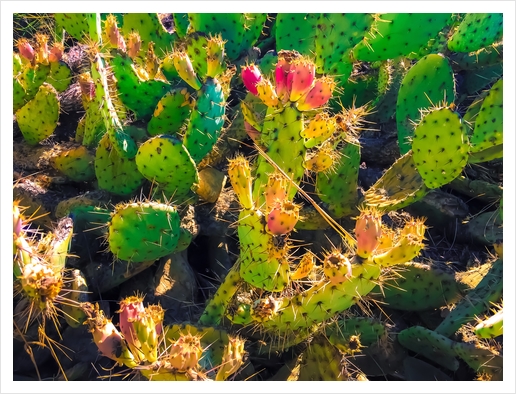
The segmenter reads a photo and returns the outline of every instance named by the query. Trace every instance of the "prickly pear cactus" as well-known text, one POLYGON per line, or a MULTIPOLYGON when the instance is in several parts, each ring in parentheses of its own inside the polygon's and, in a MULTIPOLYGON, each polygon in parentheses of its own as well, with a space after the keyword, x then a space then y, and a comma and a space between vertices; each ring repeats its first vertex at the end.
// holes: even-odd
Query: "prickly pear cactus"
POLYGON ((170 198, 177 203, 182 203, 187 198, 194 183, 198 182, 198 173, 194 162, 188 151, 182 143, 175 137, 168 135, 160 135, 152 138, 143 143, 139 148, 136 158, 136 165, 141 174, 149 180, 158 184, 159 188, 165 192, 167 198, 170 198))
POLYGON ((100 14, 90 13, 57 13, 54 15, 56 23, 56 33, 60 38, 63 29, 69 34, 77 40, 82 40, 86 34, 94 41, 98 41, 100 37, 98 33, 100 30, 100 14))
POLYGON ((456 178, 467 164, 469 149, 466 128, 458 113, 446 107, 428 110, 430 111, 423 115, 420 122, 415 128, 412 143, 413 157, 416 167, 427 187, 432 188, 437 188, 446 184, 456 178))
POLYGON ((353 55, 355 59, 363 61, 369 61, 386 60, 408 55, 412 52, 418 51, 422 47, 442 29, 449 21, 451 14, 442 13, 438 14, 432 13, 401 13, 397 14, 382 14, 378 15, 372 24, 371 28, 362 41, 353 48, 353 55))
POLYGON ((176 248, 180 234, 180 218, 176 208, 170 205, 153 202, 137 202, 127 204, 121 203, 116 206, 109 223, 107 239, 110 250, 116 258, 132 262, 140 262, 157 259, 170 253, 176 248))
POLYGON ((503 144, 503 79, 500 79, 492 86, 484 100, 477 116, 475 119, 475 126, 472 134, 470 138, 471 152, 475 153, 503 144))
POLYGON ((407 153, 411 147, 411 139, 413 135, 414 123, 418 121, 420 117, 420 110, 436 106, 441 102, 450 103, 454 101, 455 93, 454 77, 452 69, 447 59, 440 55, 435 54, 431 54, 422 58, 413 66, 412 66, 403 79, 399 91, 396 108, 396 118, 398 129, 398 142, 401 154, 407 153))
POLYGON ((448 48, 453 51, 458 52, 472 52, 478 50, 496 42, 502 37, 503 31, 503 14, 499 13, 468 13, 464 18, 455 32, 448 41, 448 48), (480 30, 483 34, 477 34, 480 30))
POLYGON ((173 135, 177 134, 190 115, 193 106, 195 102, 186 88, 175 88, 165 94, 160 100, 157 105, 152 118, 150 120, 147 126, 147 131, 152 137, 160 134, 168 134, 173 135))
POLYGON ((94 165, 94 161, 95 157, 93 155, 85 146, 77 146, 66 149, 51 157, 50 164, 72 180, 80 182, 93 180, 95 176, 94 165))
POLYGON ((57 125, 59 117, 60 106, 57 92, 53 86, 45 83, 40 88, 33 99, 16 112, 16 118, 21 131, 26 141, 31 145, 35 145, 52 135, 57 125))

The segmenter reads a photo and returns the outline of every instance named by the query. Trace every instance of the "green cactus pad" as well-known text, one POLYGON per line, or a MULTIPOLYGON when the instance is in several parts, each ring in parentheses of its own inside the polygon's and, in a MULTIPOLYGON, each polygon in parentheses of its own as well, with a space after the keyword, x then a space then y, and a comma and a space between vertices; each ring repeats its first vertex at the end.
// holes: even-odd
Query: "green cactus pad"
POLYGON ((317 72, 338 75, 341 80, 345 81, 351 73, 353 61, 350 56, 351 50, 358 42, 362 40, 368 29, 373 22, 373 16, 369 14, 349 13, 345 14, 339 13, 326 13, 320 15, 318 20, 315 41, 315 48, 317 72))
POLYGON ((475 126, 470 139, 471 149, 471 153, 476 153, 503 143, 503 79, 499 79, 491 88, 488 94, 485 98, 478 114, 475 120, 475 126))
POLYGON ((13 52, 13 76, 15 76, 22 71, 23 67, 21 59, 19 54, 13 52))
POLYGON ((146 178, 151 181, 157 182, 161 189, 166 190, 171 197, 178 203, 182 203, 184 198, 188 196, 191 188, 198 180, 198 175, 195 163, 181 141, 175 137, 167 135, 160 135, 150 139, 141 145, 136 156, 136 164, 141 174, 146 178))
POLYGON ((457 301, 460 296, 460 291, 464 288, 455 279, 453 272, 448 271, 432 265, 410 262, 401 265, 396 272, 396 278, 390 279, 383 282, 383 291, 378 287, 371 292, 379 295, 374 297, 379 299, 391 308, 399 310, 412 311, 422 311, 437 308, 451 304, 457 301))
POLYGON ((325 334, 329 341, 335 346, 339 348, 341 344, 348 342, 351 336, 356 335, 360 335, 360 341, 363 346, 369 346, 376 342, 387 334, 387 328, 385 324, 376 319, 364 317, 352 317, 350 318, 343 318, 325 327, 325 334))
POLYGON ((503 35, 503 13, 469 13, 464 18, 456 31, 448 41, 448 47, 451 51, 460 52, 472 52, 480 49, 499 41, 503 35))
POLYGON ((274 80, 273 76, 275 71, 275 67, 278 59, 276 52, 272 50, 266 53, 257 63, 257 67, 258 66, 262 74, 267 77, 271 80, 274 80))
POLYGON ((59 37, 61 32, 58 30, 63 29, 74 38, 80 41, 84 39, 85 35, 87 35, 94 41, 98 41, 100 38, 98 34, 101 31, 100 26, 100 14, 90 13, 91 14, 83 13, 56 13, 54 15, 56 23, 56 31, 59 37))
POLYGON ((486 373, 492 381, 503 381, 503 357, 497 350, 489 348, 479 343, 472 343, 456 342, 454 345, 455 354, 459 357, 471 368, 478 374, 486 373))
POLYGON ((46 81, 48 83, 52 84, 58 92, 62 92, 66 90, 70 84, 72 77, 72 73, 70 69, 66 63, 60 61, 58 62, 50 62, 50 73, 46 81))
POLYGON ((407 73, 403 79, 399 91, 396 109, 396 116, 398 131, 398 142, 401 154, 407 153, 411 147, 411 138, 413 134, 414 124, 420 120, 420 110, 432 107, 443 101, 452 102, 455 96, 453 71, 447 59, 437 54, 431 54, 419 60, 407 73))
POLYGON ((224 123, 225 109, 225 100, 222 88, 218 81, 215 79, 208 77, 198 94, 197 101, 192 112, 189 123, 184 136, 183 143, 196 163, 199 163, 212 149, 219 137, 224 123))
POLYGON ((147 119, 151 117, 156 106, 159 101, 169 89, 169 84, 162 81, 154 80, 149 80, 145 81, 140 79, 138 75, 134 72, 132 60, 128 57, 124 57, 120 55, 115 55, 110 61, 114 75, 117 81, 117 86, 119 94, 119 98, 126 107, 133 111, 138 119, 147 119))
POLYGON ((276 50, 295 50, 305 55, 312 55, 315 51, 315 33, 317 30, 318 14, 290 13, 279 13, 276 20, 276 50))
POLYGON ((360 148, 359 144, 347 143, 339 152, 341 156, 333 171, 326 173, 318 173, 316 183, 316 190, 318 195, 321 200, 329 205, 329 209, 333 218, 340 218, 353 213, 358 199, 357 187, 358 179, 358 170, 360 166, 360 148))
POLYGON ((405 207, 422 198, 430 191, 425 185, 421 176, 417 170, 412 155, 412 151, 409 152, 397 160, 382 176, 364 195, 364 200, 367 205, 376 207, 383 211, 387 211, 399 209, 405 207))
POLYGON ((98 101, 95 100, 89 104, 82 122, 79 123, 76 133, 76 139, 77 141, 77 134, 82 144, 91 149, 94 149, 98 145, 106 130, 102 114, 98 109, 99 107, 95 105, 98 101), (80 126, 83 129, 79 129, 80 126))
POLYGON ((457 103, 459 103, 469 97, 469 96, 488 88, 503 76, 503 63, 500 63, 484 67, 474 70, 467 70, 461 74, 464 76, 461 85, 461 91, 462 95, 458 98, 457 103))
POLYGON ((116 195, 125 196, 132 194, 141 186, 144 178, 138 170, 134 158, 129 159, 121 157, 113 146, 107 133, 102 138, 96 151, 95 162, 95 173, 98 181, 98 185, 100 189, 106 190, 116 195))
POLYGON ((57 91, 51 85, 44 83, 39 89, 34 98, 16 112, 16 119, 24 138, 28 144, 35 145, 47 138, 52 134, 57 126, 60 108, 57 91))
POLYGON ((145 58, 149 42, 154 42, 154 46, 155 52, 158 57, 162 57, 163 54, 171 51, 174 43, 177 38, 177 35, 168 33, 163 26, 157 14, 155 13, 125 13, 123 16, 123 24, 121 29, 124 36, 127 38, 131 32, 135 31, 139 33, 142 42, 139 54, 140 58, 145 58))
POLYGON ((491 66, 503 62, 503 43, 497 43, 481 49, 477 51, 466 53, 451 53, 450 59, 453 65, 454 69, 461 70, 476 70, 482 67, 491 66))
POLYGON ((343 93, 335 96, 331 101, 332 109, 337 112, 343 109, 341 107, 348 108, 354 104, 357 108, 358 107, 372 101, 377 97, 378 83, 378 70, 372 69, 366 74, 359 75, 350 77, 347 81, 341 84, 339 88, 343 89, 343 93))
MULTIPOLYGON (((284 108, 282 112, 276 113, 276 109, 272 107, 269 108, 262 127, 261 140, 262 144, 268 148, 267 153, 272 160, 297 184, 299 184, 304 174, 304 169, 303 165, 306 153, 306 148, 304 145, 304 139, 301 135, 304 117, 303 113, 298 111, 293 105, 284 108)), ((266 185, 270 173, 274 173, 274 169, 261 155, 257 160, 256 176, 253 188, 253 199, 261 204, 264 200, 262 187, 266 185)), ((292 199, 297 191, 293 186, 289 191, 287 198, 292 199)))
POLYGON ((175 31, 179 38, 184 38, 187 34, 190 24, 187 13, 174 13, 173 16, 175 31))
POLYGON ((177 134, 188 118, 191 112, 194 101, 186 88, 175 88, 165 94, 160 100, 157 105, 153 116, 150 120, 147 126, 148 133, 152 136, 163 134, 173 135, 177 134))
POLYGON ((403 330, 397 336, 399 343, 408 349, 413 351, 423 356, 452 371, 456 371, 459 367, 459 365, 454 348, 455 342, 435 332, 419 326, 414 326, 403 330))
POLYGON ((73 181, 79 182, 92 180, 95 176, 94 163, 95 158, 91 152, 84 146, 77 146, 63 150, 51 158, 50 163, 53 167, 61 172, 73 181))
POLYGON ((263 213, 257 210, 249 209, 243 209, 239 216, 239 221, 238 232, 240 244, 240 275, 246 282, 251 284, 256 287, 269 291, 282 291, 289 281, 289 266, 285 256, 278 258, 275 256, 279 253, 272 253, 273 236, 265 231, 265 219, 263 213))
POLYGON ((503 292, 503 260, 499 259, 492 266, 489 271, 473 290, 469 291, 467 295, 462 299, 435 330, 435 332, 448 337, 452 336, 462 325, 474 321, 476 316, 480 315, 488 310, 491 302, 499 302, 503 292))
POLYGON ((348 375, 343 373, 343 369, 345 370, 341 364, 342 354, 324 338, 319 338, 311 342, 303 354, 303 360, 300 366, 298 380, 301 381, 343 381, 348 380, 348 375))
POLYGON ((418 51, 427 44, 430 39, 436 36, 439 31, 446 26, 449 21, 451 14, 441 13, 437 14, 433 13, 400 13, 398 14, 381 14, 373 23, 369 32, 363 40, 354 47, 353 51, 353 55, 355 59, 363 61, 371 61, 392 59, 401 56, 405 56, 418 51))
POLYGON ((227 57, 231 60, 237 59, 243 51, 252 47, 259 37, 261 33, 267 17, 266 13, 193 13, 189 15, 190 28, 196 32, 216 34, 221 33, 222 39, 226 41, 225 50, 227 57))
POLYGON ((22 107, 28 102, 34 98, 40 87, 47 79, 50 72, 50 66, 48 65, 38 64, 34 67, 27 65, 23 68, 22 72, 15 76, 13 90, 14 90, 13 103, 13 111, 16 111, 22 107))
POLYGON ((402 58, 386 61, 381 67, 379 71, 378 86, 378 95, 373 101, 374 111, 370 116, 370 118, 378 123, 386 123, 392 118, 396 111, 396 107, 398 94, 401 83, 407 71, 406 60, 402 58))
POLYGON ((203 79, 206 75, 207 71, 207 55, 206 48, 208 40, 206 36, 196 32, 188 35, 185 40, 186 52, 191 62, 195 72, 199 78, 203 79))
POLYGON ((467 163, 469 148, 467 141, 467 130, 458 113, 446 107, 442 108, 434 109, 422 117, 421 122, 415 127, 412 145, 413 159, 422 178, 428 188, 438 188, 450 182, 460 174, 467 163))
POLYGON ((463 121, 467 128, 468 138, 470 138, 473 132, 476 118, 482 106, 483 102, 489 91, 486 90, 477 95, 477 96, 467 109, 463 117, 463 121))
POLYGON ((177 245, 180 234, 180 218, 176 208, 170 205, 152 202, 140 203, 121 204, 117 205, 109 223, 109 233, 107 239, 110 251, 119 259, 131 262, 141 262, 158 259, 174 251, 177 245))

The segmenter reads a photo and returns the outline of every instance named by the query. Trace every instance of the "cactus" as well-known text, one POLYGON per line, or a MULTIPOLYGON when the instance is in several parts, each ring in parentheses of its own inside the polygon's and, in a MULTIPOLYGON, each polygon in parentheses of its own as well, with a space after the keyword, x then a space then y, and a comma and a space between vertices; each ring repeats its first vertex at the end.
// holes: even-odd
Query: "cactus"
MULTIPOLYGON (((478 153, 503 143, 503 80, 499 79, 491 88, 489 92, 483 101, 479 112, 475 120, 475 126, 472 134, 470 138, 471 150, 472 153, 478 153)), ((501 157, 504 152, 500 152, 500 154, 493 158, 501 157)))
POLYGON ((180 235, 180 218, 175 207, 170 205, 152 202, 143 202, 139 203, 117 204, 108 224, 109 232, 107 236, 110 251, 119 259, 134 262, 140 262, 157 259, 170 253, 176 248, 180 235))
POLYGON ((102 38, 99 36, 100 28, 100 14, 90 13, 91 14, 83 13, 56 13, 54 16, 56 23, 56 33, 58 37, 61 37, 63 29, 74 38, 81 41, 86 34, 88 37, 95 42, 102 38))
POLYGON ((226 54, 229 59, 234 60, 238 58, 244 50, 253 46, 259 37, 268 14, 260 13, 231 13, 209 14, 195 13, 188 16, 191 31, 216 34, 221 34, 223 40, 226 41, 225 48, 226 54))
POLYGON ((369 206, 375 207, 381 210, 395 210, 409 205, 425 196, 429 191, 424 182, 415 165, 412 151, 409 151, 395 162, 382 176, 375 184, 368 189, 364 195, 364 202, 369 206))
POLYGON ((353 55, 355 59, 363 61, 373 61, 391 59, 401 56, 406 56, 426 45, 429 39, 433 38, 449 21, 451 14, 442 13, 440 14, 429 14, 421 13, 415 14, 406 13, 402 14, 381 14, 377 16, 371 26, 370 30, 363 40, 353 48, 353 55))
POLYGON ((89 302, 88 286, 85 278, 81 271, 76 269, 71 272, 71 278, 65 282, 65 288, 68 289, 69 293, 66 297, 66 302, 61 306, 66 321, 69 326, 75 328, 82 326, 87 319, 87 315, 86 314, 79 305, 82 303, 89 302))
POLYGON ((448 48, 453 51, 458 52, 472 52, 480 49, 492 44, 500 39, 503 33, 503 13, 495 14, 491 13, 487 14, 478 13, 478 14, 469 13, 464 18, 455 32, 448 41, 448 48), (475 34, 479 31, 482 31, 482 35, 475 34))
POLYGON ((169 34, 164 28, 159 19, 158 14, 154 13, 127 13, 123 15, 122 31, 126 40, 132 32, 138 32, 141 40, 141 47, 139 53, 140 58, 144 58, 148 49, 149 43, 153 42, 157 53, 159 56, 170 51, 177 37, 175 34, 169 34))
MULTIPOLYGON (((109 135, 105 134, 102 138, 96 151, 95 160, 95 174, 98 181, 99 188, 106 190, 114 194, 123 196, 132 194, 141 186, 144 179, 143 175, 139 172, 134 158, 125 158, 120 155, 111 142, 109 135)), ((133 130, 139 130, 136 128, 126 128, 127 133, 133 130)))
POLYGON ((144 177, 152 181, 157 183, 167 198, 171 198, 178 203, 182 203, 189 197, 192 186, 198 182, 198 173, 194 162, 187 149, 177 138, 167 135, 162 135, 153 137, 142 144, 138 150, 135 161, 137 168, 144 177))
POLYGON ((39 89, 34 98, 16 112, 16 118, 21 131, 28 144, 35 145, 52 135, 57 125, 60 107, 57 92, 51 85, 44 83, 39 89))
POLYGON ((412 146, 414 162, 426 186, 430 188, 437 188, 448 183, 457 177, 466 165, 468 149, 466 129, 457 113, 446 107, 427 110, 430 111, 423 115, 421 120, 414 130, 412 146))
POLYGON ((194 103, 195 102, 186 88, 176 88, 166 93, 160 100, 157 105, 152 118, 150 120, 147 126, 148 133, 152 136, 155 136, 161 134, 167 134, 174 135, 179 131, 189 116, 194 103))
POLYGON ((90 151, 84 146, 79 145, 71 147, 68 149, 64 149, 52 156, 49 163, 56 169, 60 171, 72 180, 79 182, 92 180, 95 176, 94 165, 94 157, 90 151))
POLYGON ((478 338, 494 338, 503 335, 503 303, 498 311, 488 318, 481 321, 475 326, 474 331, 478 338))
POLYGON ((411 138, 413 134, 413 123, 420 119, 420 110, 432 107, 443 101, 448 103, 452 102, 455 96, 453 72, 447 59, 437 54, 431 54, 422 58, 413 66, 412 66, 403 79, 399 91, 396 109, 396 117, 398 128, 398 141, 401 154, 407 153, 411 146, 411 138))
POLYGON ((462 325, 474 320, 475 316, 487 311, 489 307, 489 302, 496 302, 501 298, 503 287, 502 279, 503 273, 503 260, 500 259, 495 261, 488 273, 475 288, 466 295, 464 299, 459 302, 453 310, 441 323, 435 330, 436 333, 449 337, 455 333, 462 325))
POLYGON ((461 292, 465 290, 465 286, 455 280, 454 275, 448 271, 433 265, 411 262, 400 265, 392 279, 386 280, 382 283, 381 287, 376 288, 371 292, 379 294, 374 298, 381 300, 394 309, 412 311, 419 311, 433 309, 452 304, 461 298, 461 292))

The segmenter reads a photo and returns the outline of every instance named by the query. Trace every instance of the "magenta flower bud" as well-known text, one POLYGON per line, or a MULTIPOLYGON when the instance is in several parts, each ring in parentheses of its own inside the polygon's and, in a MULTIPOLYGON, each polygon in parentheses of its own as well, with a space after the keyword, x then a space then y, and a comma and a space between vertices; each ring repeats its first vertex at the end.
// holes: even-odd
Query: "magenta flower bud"
POLYGON ((18 42, 18 49, 21 56, 27 60, 31 62, 32 62, 35 56, 35 52, 33 48, 29 42, 25 39, 20 39, 18 42))
POLYGON ((256 86, 262 78, 260 71, 255 65, 251 65, 242 67, 241 75, 243 82, 246 87, 252 94, 256 96, 258 95, 258 91, 256 86))

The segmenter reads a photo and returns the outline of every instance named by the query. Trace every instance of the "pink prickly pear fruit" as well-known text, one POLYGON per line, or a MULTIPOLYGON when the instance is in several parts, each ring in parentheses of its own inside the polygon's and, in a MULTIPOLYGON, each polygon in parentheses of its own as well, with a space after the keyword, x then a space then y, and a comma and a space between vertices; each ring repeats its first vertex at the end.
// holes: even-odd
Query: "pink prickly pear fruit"
POLYGON ((258 92, 257 85, 259 81, 263 78, 260 71, 254 64, 250 64, 252 65, 243 66, 241 72, 242 80, 245 86, 253 95, 258 96, 258 92))
POLYGON ((248 135, 254 142, 259 143, 260 137, 260 131, 253 127, 249 122, 245 121, 244 122, 244 126, 245 130, 248 135))
POLYGON ((299 214, 300 206, 290 201, 278 201, 277 205, 271 210, 267 216, 267 228, 270 233, 274 235, 283 235, 292 231, 299 220, 299 214))
POLYGON ((172 58, 176 69, 180 77, 192 87, 196 90, 200 89, 202 85, 196 74, 190 59, 186 52, 174 51, 172 54, 172 58))
POLYGON ((381 214, 373 208, 366 208, 361 211, 360 215, 357 219, 355 226, 355 234, 357 241, 357 249, 356 254, 363 258, 369 258, 378 247, 382 233, 382 227, 381 214))
POLYGON ((130 58, 134 60, 138 55, 141 48, 141 39, 139 33, 135 32, 131 32, 129 35, 128 39, 127 48, 127 52, 130 58))
POLYGON ((111 321, 105 317, 103 311, 99 309, 98 303, 94 307, 87 302, 83 309, 88 316, 88 318, 86 322, 93 337, 93 339, 99 350, 103 355, 115 361, 120 365, 125 365, 130 368, 132 368, 138 365, 133 355, 129 350, 126 342, 120 333, 111 321))
POLYGON ((297 109, 301 111, 306 111, 314 109, 322 106, 326 104, 331 97, 335 88, 336 84, 334 80, 330 77, 324 76, 324 77, 317 79, 310 90, 302 97, 297 101, 297 109))
POLYGON ((145 309, 143 305, 143 298, 136 296, 131 296, 120 301, 119 320, 120 329, 125 339, 130 347, 140 349, 141 345, 133 323, 139 319, 141 315, 145 313, 145 309))
POLYGON ((25 39, 23 38, 19 40, 17 44, 18 50, 21 56, 27 60, 31 62, 34 60, 35 56, 35 52, 33 48, 30 43, 25 39))
POLYGON ((62 59, 64 50, 64 47, 62 43, 58 42, 55 42, 50 50, 48 60, 49 58, 49 62, 58 62, 62 59))
POLYGON ((290 67, 290 65, 287 60, 283 58, 279 58, 275 69, 276 91, 278 97, 284 102, 286 97, 290 96, 287 85, 288 74, 290 67))
POLYGON ((287 86, 290 93, 290 101, 294 102, 298 100, 310 90, 315 79, 315 66, 314 62, 308 59, 302 57, 297 59, 290 65, 290 69, 287 78, 287 86))
POLYGON ((270 211, 277 206, 278 201, 280 202, 286 200, 288 192, 288 184, 285 178, 279 173, 272 173, 269 177, 265 189, 264 194, 266 206, 266 211, 270 211))
POLYGON ((327 255, 323 263, 323 271, 325 275, 329 282, 333 285, 338 285, 343 283, 348 280, 352 277, 352 267, 350 262, 348 258, 338 251, 334 250, 327 255))
POLYGON ((279 101, 275 91, 270 81, 266 78, 262 78, 262 79, 258 81, 256 85, 257 95, 266 106, 270 107, 274 107, 278 105, 279 101))
POLYGON ((171 366, 179 371, 187 371, 196 368, 203 352, 199 336, 188 334, 185 335, 181 335, 177 340, 172 342, 169 351, 168 361, 170 362, 171 366))

